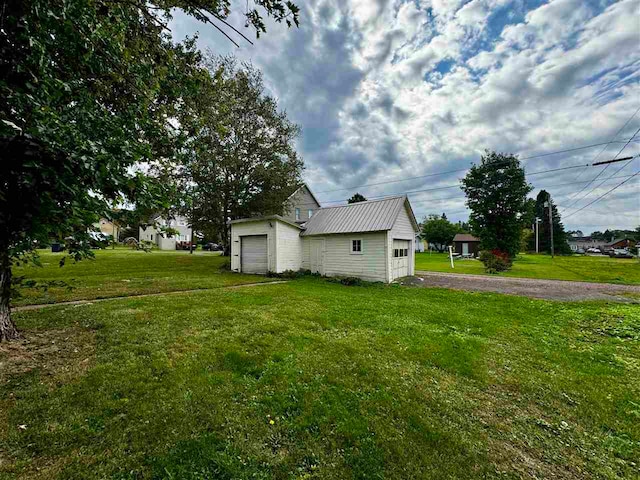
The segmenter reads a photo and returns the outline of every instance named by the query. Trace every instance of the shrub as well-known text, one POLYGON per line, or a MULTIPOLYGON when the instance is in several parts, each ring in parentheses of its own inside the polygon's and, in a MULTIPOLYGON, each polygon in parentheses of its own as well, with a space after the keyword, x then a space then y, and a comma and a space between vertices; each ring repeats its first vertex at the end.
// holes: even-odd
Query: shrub
POLYGON ((340 279, 340 283, 343 285, 348 286, 360 286, 364 283, 363 282, 359 277, 348 276, 350 277, 345 277, 340 279))
POLYGON ((512 260, 508 253, 496 249, 489 251, 482 251, 479 257, 480 261, 484 264, 486 272, 492 274, 508 270, 512 267, 512 260))
POLYGON ((301 278, 308 275, 312 275, 310 270, 301 269, 296 271, 294 270, 287 270, 280 273, 269 271, 267 272, 266 276, 272 278, 294 279, 301 278))

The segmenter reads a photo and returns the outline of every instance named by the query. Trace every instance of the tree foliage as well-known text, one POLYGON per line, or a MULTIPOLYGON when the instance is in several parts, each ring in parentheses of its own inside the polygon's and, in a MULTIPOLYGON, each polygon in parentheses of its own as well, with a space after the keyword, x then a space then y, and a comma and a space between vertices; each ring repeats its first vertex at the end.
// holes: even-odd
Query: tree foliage
POLYGON ((274 98, 265 94, 262 76, 252 65, 240 65, 232 58, 207 57, 204 64, 214 81, 200 86, 193 97, 187 99, 179 117, 185 128, 185 149, 178 166, 182 187, 177 189, 181 198, 181 213, 185 214, 197 230, 213 230, 223 245, 228 246, 228 220, 272 214, 283 214, 287 207, 286 201, 300 184, 303 162, 296 152, 294 143, 301 129, 288 119, 285 112, 279 110, 274 98))
MULTIPOLYGON (((172 9, 179 8, 202 21, 221 21, 230 14, 230 0, 161 0, 148 2, 137 0, 8 0, 3 2, 0 38, 0 183, 0 340, 16 336, 10 317, 9 298, 12 265, 31 251, 37 243, 46 245, 50 238, 64 239, 72 234, 74 240, 65 245, 75 260, 91 254, 86 239, 87 228, 115 202, 129 200, 140 206, 162 205, 167 197, 163 184, 150 184, 144 175, 132 168, 142 162, 173 157, 180 148, 181 134, 173 122, 182 98, 200 84, 208 81, 209 72, 199 66, 200 56, 193 39, 175 45, 167 27, 172 9)), ((265 30, 263 15, 271 16, 277 21, 298 24, 298 8, 289 1, 255 1, 256 8, 245 7, 247 22, 255 27, 257 35, 265 30)))
POLYGON ((357 192, 352 196, 352 197, 347 200, 348 204, 363 202, 367 201, 367 198, 366 198, 361 194, 357 192))
POLYGON ((440 216, 435 214, 431 214, 423 220, 421 235, 421 237, 435 247, 440 252, 444 251, 452 242, 455 235, 460 232, 459 226, 448 221, 445 215, 440 216))
POLYGON ((522 225, 522 218, 526 213, 527 195, 533 188, 526 182, 524 169, 520 165, 518 158, 513 155, 486 151, 477 165, 473 165, 461 183, 467 198, 466 203, 471 211, 470 222, 472 233, 480 238, 480 247, 485 250, 496 250, 507 253, 510 257, 514 257, 519 251, 522 225))

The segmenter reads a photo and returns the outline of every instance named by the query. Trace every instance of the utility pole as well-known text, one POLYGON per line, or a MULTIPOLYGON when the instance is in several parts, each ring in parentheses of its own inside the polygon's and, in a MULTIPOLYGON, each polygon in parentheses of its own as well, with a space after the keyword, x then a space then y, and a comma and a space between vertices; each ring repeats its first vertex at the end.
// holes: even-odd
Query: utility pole
POLYGON ((550 193, 548 195, 548 200, 549 201, 545 202, 545 206, 548 206, 549 212, 549 218, 550 238, 550 245, 552 258, 554 258, 554 249, 553 228, 552 203, 550 193))
POLYGON ((536 253, 539 253, 539 225, 540 219, 541 218, 537 217, 535 219, 535 245, 536 253))

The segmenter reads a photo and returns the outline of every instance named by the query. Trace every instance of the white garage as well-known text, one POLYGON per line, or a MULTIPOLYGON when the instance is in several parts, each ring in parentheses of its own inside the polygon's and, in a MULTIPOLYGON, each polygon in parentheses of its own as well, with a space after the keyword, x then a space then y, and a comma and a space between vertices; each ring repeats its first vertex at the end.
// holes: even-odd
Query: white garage
POLYGON ((415 244, 414 239, 418 226, 407 196, 402 196, 318 209, 305 224, 297 225, 277 215, 231 221, 231 266, 233 271, 248 273, 282 272, 286 270, 307 270, 327 276, 353 276, 369 281, 390 282, 397 278, 414 274, 415 244))

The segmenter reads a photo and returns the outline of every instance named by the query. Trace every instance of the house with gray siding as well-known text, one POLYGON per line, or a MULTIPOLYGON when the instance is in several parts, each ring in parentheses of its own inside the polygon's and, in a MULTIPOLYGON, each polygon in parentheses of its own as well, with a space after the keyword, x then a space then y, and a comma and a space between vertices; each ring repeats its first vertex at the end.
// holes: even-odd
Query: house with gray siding
POLYGON ((407 196, 400 196, 333 207, 319 208, 303 223, 297 223, 289 217, 275 215, 257 218, 231 220, 231 269, 236 272, 253 273, 282 272, 286 270, 307 270, 327 276, 354 276, 370 281, 390 282, 397 278, 414 274, 415 236, 418 231, 418 225, 407 196))
POLYGON ((310 189, 307 184, 303 184, 286 200, 287 208, 284 215, 282 217, 287 220, 294 223, 301 224, 309 220, 317 210, 318 210, 322 207, 310 189))

